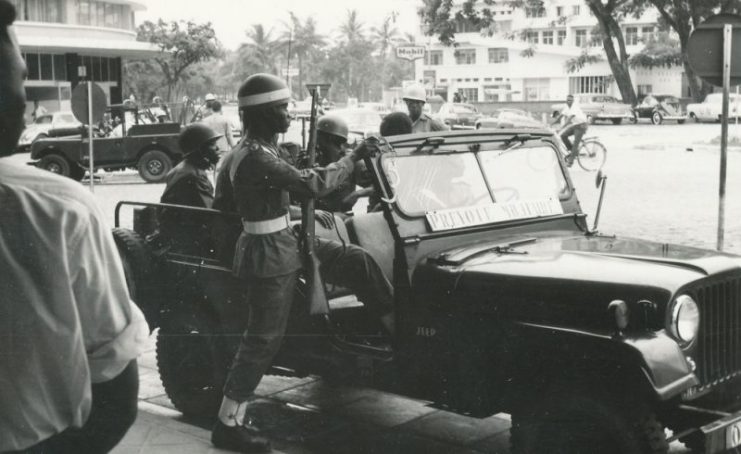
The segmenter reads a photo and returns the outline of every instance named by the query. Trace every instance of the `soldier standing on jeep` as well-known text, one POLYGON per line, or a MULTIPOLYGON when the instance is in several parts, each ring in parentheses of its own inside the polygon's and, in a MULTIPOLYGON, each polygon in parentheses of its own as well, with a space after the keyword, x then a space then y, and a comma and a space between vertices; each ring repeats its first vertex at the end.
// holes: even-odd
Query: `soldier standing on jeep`
MULTIPOLYGON (((340 160, 325 167, 299 170, 282 158, 277 143, 277 135, 288 130, 290 119, 287 108, 290 96, 287 86, 280 78, 267 74, 255 74, 247 79, 238 92, 239 104, 247 136, 228 167, 221 170, 229 172, 237 209, 242 218, 243 231, 237 243, 233 273, 247 282, 247 300, 250 310, 248 325, 228 375, 224 389, 224 396, 212 434, 212 442, 216 447, 247 452, 264 452, 270 449, 269 441, 244 425, 246 406, 263 375, 269 368, 282 342, 298 276, 302 263, 298 251, 298 238, 289 223, 289 191, 311 197, 321 196, 332 191, 350 176, 356 162, 368 154, 367 146, 359 147, 340 160)), ((321 270, 327 280, 351 288, 372 313, 381 320, 388 331, 393 329, 392 290, 380 267, 365 250, 359 247, 316 238, 316 255, 322 263, 321 270)))

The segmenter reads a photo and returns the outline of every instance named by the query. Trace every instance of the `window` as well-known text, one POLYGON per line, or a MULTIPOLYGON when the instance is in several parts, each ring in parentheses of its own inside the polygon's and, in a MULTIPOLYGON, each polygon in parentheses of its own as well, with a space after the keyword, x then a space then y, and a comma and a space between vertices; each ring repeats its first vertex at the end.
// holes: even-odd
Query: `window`
POLYGON ((11 0, 11 2, 16 8, 18 19, 24 21, 45 22, 58 23, 62 22, 62 7, 61 0, 11 0))
POLYGON ((654 27, 652 26, 646 26, 641 28, 641 37, 643 41, 643 42, 647 42, 653 39, 655 39, 654 31, 654 27))
POLYGON ((118 81, 119 74, 120 70, 119 67, 120 59, 118 58, 113 58, 109 59, 109 77, 111 81, 118 81))
POLYGON ((437 50, 435 51, 426 51, 425 54, 424 65, 443 65, 443 55, 441 50, 437 50))
POLYGON ((78 13, 78 24, 83 25, 91 25, 91 2, 88 0, 79 0, 78 13))
POLYGON ((625 32, 625 41, 626 45, 637 45, 638 43, 638 31, 637 27, 626 27, 625 32))
POLYGON ((583 76, 579 77, 569 77, 569 91, 572 93, 584 92, 582 93, 607 93, 612 83, 612 76, 583 76))
POLYGON ((581 47, 586 46, 588 41, 587 34, 587 30, 576 30, 575 35, 575 44, 576 46, 581 47))
POLYGON ((524 101, 531 101, 546 100, 550 99, 550 78, 525 78, 523 81, 523 85, 524 101))
POLYGON ((105 3, 105 26, 113 28, 124 28, 122 21, 122 9, 121 5, 117 5, 105 3))
POLYGON ((556 9, 556 13, 557 17, 563 17, 564 15, 564 7, 562 6, 557 6, 556 9))
POLYGON ((476 49, 460 49, 455 52, 456 62, 457 65, 469 65, 476 64, 476 49))
POLYGON ((66 60, 64 55, 53 55, 54 80, 59 81, 67 81, 66 66, 66 60))
POLYGON ((526 40, 528 43, 537 44, 539 41, 538 37, 539 33, 536 31, 528 31, 526 35, 526 40))
POLYGON ((40 70, 40 80, 54 80, 53 71, 52 55, 50 54, 39 54, 40 70))
POLYGON ((478 88, 462 88, 457 90, 460 95, 462 102, 478 102, 478 88))
POLYGON ((542 36, 542 40, 543 44, 545 44, 552 45, 554 41, 553 38, 553 31, 543 31, 542 36))
POLYGON ((572 6, 572 15, 576 16, 580 15, 580 5, 576 5, 572 6))
POLYGON ((541 4, 540 6, 534 7, 526 7, 525 10, 526 17, 531 18, 545 17, 546 13, 545 9, 541 4))
POLYGON ((508 63, 508 48, 488 48, 488 57, 489 63, 508 63))
POLYGON ((566 40, 566 30, 558 30, 557 33, 557 45, 564 45, 564 44, 566 40))
POLYGON ((473 23, 468 20, 464 18, 456 19, 456 23, 455 27, 456 29, 456 33, 465 33, 478 32, 479 30, 473 23))
POLYGON ((638 84, 637 87, 637 93, 638 95, 642 95, 647 94, 652 92, 652 85, 650 84, 638 84))

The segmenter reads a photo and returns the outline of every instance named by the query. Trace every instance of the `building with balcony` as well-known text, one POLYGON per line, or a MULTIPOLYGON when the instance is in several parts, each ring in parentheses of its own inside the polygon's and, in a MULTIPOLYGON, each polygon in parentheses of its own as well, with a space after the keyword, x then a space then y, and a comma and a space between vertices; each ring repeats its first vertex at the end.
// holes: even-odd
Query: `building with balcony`
MULTIPOLYGON (((451 101, 455 93, 470 102, 529 101, 563 100, 568 93, 585 92, 609 94, 621 98, 606 58, 599 62, 587 65, 572 74, 566 71, 566 63, 586 50, 593 54, 604 54, 601 41, 593 42, 590 35, 598 22, 582 0, 554 0, 547 2, 540 8, 514 8, 503 5, 495 6, 493 10, 497 31, 493 37, 486 37, 465 22, 458 23, 456 34, 456 46, 445 46, 439 43, 436 37, 425 37, 427 50, 424 59, 417 60, 415 66, 415 79, 424 83, 430 93, 440 95, 451 101)), ((653 92, 684 96, 690 96, 682 67, 630 70, 637 94, 653 92)), ((641 51, 644 42, 654 36, 657 31, 657 13, 649 9, 641 18, 627 17, 621 25, 629 54, 641 51)))
POLYGON ((125 59, 141 59, 153 57, 159 53, 158 49, 149 43, 136 41, 134 11, 145 9, 143 5, 135 1, 123 0, 10 0, 16 7, 18 16, 14 26, 28 70, 28 76, 25 82, 29 115, 36 100, 50 112, 70 109, 71 90, 81 81, 81 67, 85 67, 83 80, 91 79, 102 87, 110 103, 120 103, 123 97, 122 88, 122 64, 125 59))

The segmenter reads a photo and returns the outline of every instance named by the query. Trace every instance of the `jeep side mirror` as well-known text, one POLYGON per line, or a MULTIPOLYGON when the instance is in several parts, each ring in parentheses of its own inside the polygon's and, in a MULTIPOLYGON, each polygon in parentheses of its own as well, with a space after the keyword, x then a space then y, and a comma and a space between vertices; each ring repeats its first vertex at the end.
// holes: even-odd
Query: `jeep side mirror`
POLYGON ((602 184, 604 179, 606 179, 606 177, 604 177, 602 172, 603 171, 599 170, 596 175, 595 180, 595 187, 599 189, 602 184))
POLYGON ((602 207, 603 200, 605 192, 607 176, 603 174, 601 170, 599 170, 595 179, 595 184, 597 188, 600 188, 600 193, 594 224, 591 230, 591 233, 596 233, 600 215, 602 207))

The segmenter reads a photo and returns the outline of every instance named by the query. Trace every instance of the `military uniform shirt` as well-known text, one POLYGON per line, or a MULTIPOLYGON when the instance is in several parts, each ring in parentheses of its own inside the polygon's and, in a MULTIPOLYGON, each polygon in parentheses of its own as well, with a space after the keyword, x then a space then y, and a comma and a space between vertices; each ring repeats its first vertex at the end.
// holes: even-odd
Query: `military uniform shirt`
MULTIPOLYGON (((241 148, 248 147, 244 157, 231 169, 234 198, 237 210, 244 221, 254 222, 274 219, 287 215, 290 202, 289 192, 316 197, 322 197, 335 189, 353 173, 354 163, 350 157, 345 157, 326 167, 299 170, 287 162, 277 146, 253 139, 244 141, 241 148)), ((270 277, 288 274, 301 268, 297 237, 292 230, 287 228, 280 231, 264 235, 242 234, 238 242, 234 260, 234 273, 238 276, 270 277)))
POLYGON ((418 119, 413 122, 412 129, 412 133, 418 133, 436 131, 445 131, 449 129, 445 124, 438 120, 431 117, 427 113, 422 113, 418 119))

